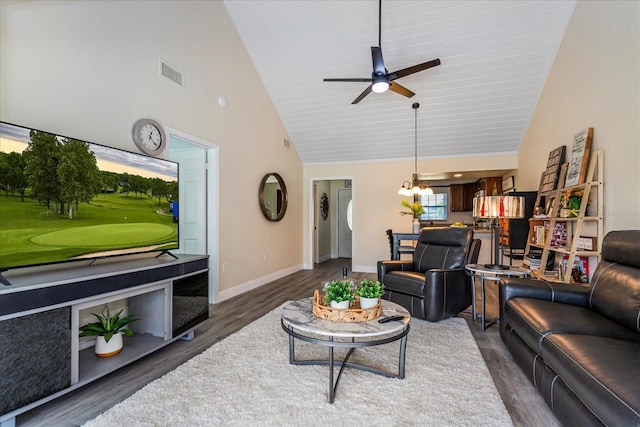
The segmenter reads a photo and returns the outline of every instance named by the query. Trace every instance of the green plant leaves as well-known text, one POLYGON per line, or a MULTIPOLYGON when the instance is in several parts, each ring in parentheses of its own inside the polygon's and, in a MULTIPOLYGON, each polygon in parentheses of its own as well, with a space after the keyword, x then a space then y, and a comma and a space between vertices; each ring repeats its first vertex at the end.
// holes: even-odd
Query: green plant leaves
POLYGON ((384 293, 385 288, 383 284, 378 281, 374 282, 369 279, 363 279, 360 283, 357 293, 360 297, 369 298, 377 298, 381 297, 384 293))
POLYGON ((409 212, 404 211, 399 213, 402 215, 413 215, 414 218, 417 218, 424 213, 424 209, 421 203, 419 202, 415 202, 411 203, 405 199, 401 200, 401 205, 409 209, 411 211, 409 212))
POLYGON ((93 336, 104 336, 106 342, 108 342, 114 334, 120 332, 128 336, 133 336, 133 331, 125 326, 133 322, 138 321, 132 316, 125 316, 121 318, 120 316, 124 309, 119 310, 115 315, 111 316, 108 305, 106 305, 101 314, 91 313, 97 320, 97 322, 87 324, 80 327, 80 337, 93 336))

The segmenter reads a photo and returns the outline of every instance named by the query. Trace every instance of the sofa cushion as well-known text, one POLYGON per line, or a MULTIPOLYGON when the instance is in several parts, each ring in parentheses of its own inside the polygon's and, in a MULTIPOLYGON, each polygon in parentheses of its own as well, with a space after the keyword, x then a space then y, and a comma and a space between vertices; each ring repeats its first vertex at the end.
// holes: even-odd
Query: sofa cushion
POLYGON ((507 301, 505 308, 505 319, 510 325, 533 350, 540 351, 540 344, 545 337, 552 333, 569 333, 593 335, 631 341, 640 344, 640 334, 635 332, 588 308, 544 300, 525 298, 515 298, 507 301))
POLYGON ((407 294, 422 298, 424 298, 425 277, 424 273, 422 273, 411 271, 391 271, 384 275, 383 282, 387 291, 398 291, 407 294))
POLYGON ((600 336, 569 334, 551 334, 543 341, 541 355, 545 362, 580 399, 586 407, 606 425, 617 426, 640 425, 640 343, 618 340, 600 336))

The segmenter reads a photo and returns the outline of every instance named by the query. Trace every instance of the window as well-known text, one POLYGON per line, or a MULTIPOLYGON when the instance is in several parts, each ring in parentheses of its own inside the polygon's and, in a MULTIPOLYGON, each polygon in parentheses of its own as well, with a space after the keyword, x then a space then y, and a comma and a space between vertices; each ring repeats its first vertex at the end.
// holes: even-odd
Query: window
POLYGON ((447 220, 447 193, 441 193, 443 194, 425 195, 421 196, 421 202, 424 208, 424 212, 419 219, 426 220, 447 220))

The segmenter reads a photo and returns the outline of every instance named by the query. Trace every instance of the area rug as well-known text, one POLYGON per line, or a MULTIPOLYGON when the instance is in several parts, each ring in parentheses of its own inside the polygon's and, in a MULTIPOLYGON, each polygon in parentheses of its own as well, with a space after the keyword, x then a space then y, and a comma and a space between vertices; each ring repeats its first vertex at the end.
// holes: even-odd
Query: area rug
MULTIPOLYGON (((355 369, 346 369, 341 378, 334 404, 328 404, 328 366, 295 366, 288 363, 288 336, 280 327, 280 307, 216 344, 171 372, 147 385, 130 397, 85 424, 89 427, 108 426, 461 426, 512 426, 511 420, 464 319, 452 318, 435 324, 412 318, 406 353, 406 375, 404 379, 387 378, 355 369)), ((397 372, 399 341, 386 345, 359 349, 354 353, 355 361, 366 361, 377 367, 397 372)), ((296 341, 296 355, 301 358, 327 357, 327 348, 296 341)))

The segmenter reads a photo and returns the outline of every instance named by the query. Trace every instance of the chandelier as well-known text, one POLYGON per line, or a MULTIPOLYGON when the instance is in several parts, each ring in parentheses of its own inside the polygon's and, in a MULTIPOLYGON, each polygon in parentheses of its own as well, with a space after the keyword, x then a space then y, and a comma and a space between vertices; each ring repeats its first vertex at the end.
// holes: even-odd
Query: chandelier
POLYGON ((417 111, 419 107, 419 103, 415 103, 411 105, 414 110, 414 171, 411 182, 405 180, 397 194, 408 197, 410 196, 414 196, 414 198, 420 195, 433 195, 433 190, 428 186, 421 186, 418 179, 417 168, 417 157, 418 159, 417 150, 417 111))

